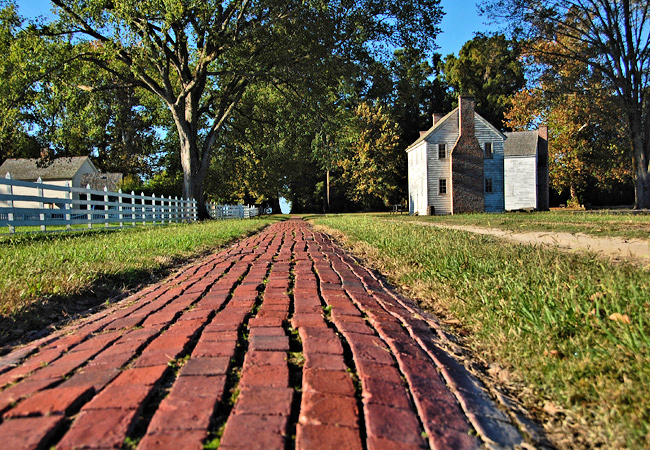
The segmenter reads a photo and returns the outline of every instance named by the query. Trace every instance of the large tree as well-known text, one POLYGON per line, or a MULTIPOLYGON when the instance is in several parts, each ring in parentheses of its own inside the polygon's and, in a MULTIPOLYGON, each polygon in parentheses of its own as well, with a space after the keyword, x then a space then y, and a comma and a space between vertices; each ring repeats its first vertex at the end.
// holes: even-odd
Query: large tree
POLYGON ((500 34, 492 35, 477 34, 474 38, 466 42, 461 49, 458 56, 451 54, 446 57, 443 70, 446 81, 454 90, 457 95, 470 95, 475 98, 477 111, 491 123, 501 129, 504 125, 504 115, 509 107, 512 96, 525 85, 524 70, 520 57, 519 43, 500 34))
POLYGON ((432 47, 441 13, 438 0, 353 0, 349 1, 249 0, 171 0, 163 2, 152 0, 133 1, 129 0, 51 0, 59 8, 60 20, 47 31, 53 34, 66 34, 74 38, 81 57, 122 80, 126 84, 153 93, 165 104, 172 116, 179 139, 184 195, 198 199, 200 217, 207 217, 203 194, 203 185, 219 133, 249 86, 256 81, 283 81, 315 74, 337 61, 361 59, 384 45, 408 45, 421 48, 432 47))
POLYGON ((534 0, 483 0, 482 9, 488 15, 510 24, 511 31, 527 41, 529 51, 543 67, 553 67, 567 60, 580 61, 602 76, 619 99, 626 122, 628 146, 635 173, 636 208, 650 208, 650 175, 648 170, 650 162, 650 3, 646 0, 551 0, 542 2, 534 0))

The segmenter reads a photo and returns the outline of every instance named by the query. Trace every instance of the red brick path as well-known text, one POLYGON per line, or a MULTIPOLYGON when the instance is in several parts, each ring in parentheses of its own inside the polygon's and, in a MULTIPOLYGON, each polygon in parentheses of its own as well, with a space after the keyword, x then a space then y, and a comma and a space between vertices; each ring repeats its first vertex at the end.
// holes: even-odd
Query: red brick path
POLYGON ((220 442, 221 448, 383 448, 473 448, 485 445, 512 447, 524 441, 517 429, 464 367, 443 350, 444 333, 409 301, 400 297, 333 243, 328 235, 314 231, 304 221, 292 220, 271 226, 263 232, 183 270, 172 277, 51 336, 32 343, 0 359, 0 438, 3 448, 111 448, 137 444, 139 448, 202 448, 204 444, 220 442))

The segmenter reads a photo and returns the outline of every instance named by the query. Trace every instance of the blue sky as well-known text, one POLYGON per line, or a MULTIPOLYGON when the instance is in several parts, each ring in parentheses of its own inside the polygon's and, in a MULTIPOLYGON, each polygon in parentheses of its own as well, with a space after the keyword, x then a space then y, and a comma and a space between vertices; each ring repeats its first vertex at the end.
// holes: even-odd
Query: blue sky
MULTIPOLYGON (((478 16, 476 7, 475 0, 442 0, 441 3, 446 14, 441 24, 443 32, 437 37, 437 42, 440 47, 437 51, 444 56, 450 53, 457 54, 464 43, 472 38, 475 32, 486 32, 494 29, 483 24, 484 19, 478 16)), ((28 17, 35 17, 41 15, 46 16, 50 14, 51 5, 49 0, 18 0, 19 11, 21 15, 28 17)))

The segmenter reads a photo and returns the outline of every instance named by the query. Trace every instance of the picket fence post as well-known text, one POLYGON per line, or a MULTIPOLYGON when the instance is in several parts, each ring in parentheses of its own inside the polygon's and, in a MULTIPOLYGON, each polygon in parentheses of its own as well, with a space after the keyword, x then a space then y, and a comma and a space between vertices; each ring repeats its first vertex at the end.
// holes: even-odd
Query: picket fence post
POLYGON ((43 196, 44 197, 42 185, 43 184, 41 176, 36 180, 37 188, 37 195, 40 199, 39 204, 39 208, 41 212, 39 214, 39 221, 41 222, 40 229, 44 233, 46 230, 44 208, 43 196))
MULTIPOLYGON (((15 226, 11 223, 14 222, 14 216, 13 212, 10 212, 9 214, 8 212, 9 231, 10 235, 15 233, 15 226)), ((13 209, 14 205, 13 198, 13 185, 9 183, 9 194, 10 198, 8 202, 8 207, 13 209)), ((8 171, 5 176, 5 179, 11 181, 12 179, 11 175, 8 171)))
POLYGON ((133 190, 131 192, 131 214, 132 226, 135 227, 136 225, 135 203, 135 194, 133 190))
POLYGON ((86 189, 88 192, 86 193, 86 197, 88 202, 87 206, 89 213, 87 214, 88 226, 89 229, 92 229, 92 221, 94 217, 92 212, 94 207, 95 206, 91 204, 92 200, 92 197, 90 192, 91 188, 89 184, 87 184, 86 189))
POLYGON ((119 221, 119 225, 122 229, 123 225, 123 216, 122 209, 123 211, 122 204, 122 190, 120 189, 118 189, 118 201, 119 221))
POLYGON ((67 230, 71 230, 71 210, 73 206, 73 195, 71 186, 70 182, 66 181, 65 185, 67 189, 65 196, 66 196, 66 201, 65 205, 66 213, 65 215, 66 227, 67 230))
POLYGON ((109 204, 108 192, 107 188, 105 185, 103 192, 104 190, 104 209, 105 211, 104 215, 105 225, 104 223, 105 228, 109 228, 109 207, 108 202, 109 204))
POLYGON ((143 225, 146 225, 146 208, 144 196, 144 192, 141 192, 140 197, 141 195, 142 213, 142 221, 143 225))

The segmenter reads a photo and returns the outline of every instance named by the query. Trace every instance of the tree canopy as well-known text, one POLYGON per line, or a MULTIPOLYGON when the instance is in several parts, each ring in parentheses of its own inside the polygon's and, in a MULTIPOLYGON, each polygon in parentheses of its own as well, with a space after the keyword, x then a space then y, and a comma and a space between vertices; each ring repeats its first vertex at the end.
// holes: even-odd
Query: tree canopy
POLYGON ((178 135, 184 183, 184 195, 198 198, 201 217, 207 217, 203 196, 203 185, 220 132, 249 87, 257 82, 290 83, 322 73, 330 73, 332 68, 370 60, 392 46, 406 46, 423 49, 432 48, 441 14, 438 0, 367 0, 345 1, 230 0, 225 2, 213 0, 175 0, 162 3, 150 0, 135 3, 129 0, 101 1, 51 0, 58 8, 61 19, 44 30, 51 35, 65 35, 75 42, 76 56, 120 80, 119 84, 151 92, 167 107, 178 135))
POLYGON ((648 172, 650 160, 650 2, 639 0, 555 0, 542 2, 530 0, 482 0, 481 7, 486 14, 508 25, 511 33, 524 41, 528 52, 542 68, 563 77, 560 69, 566 61, 578 61, 603 80, 603 88, 614 94, 620 103, 625 122, 629 157, 633 164, 635 184, 636 208, 650 208, 650 176, 648 172))

